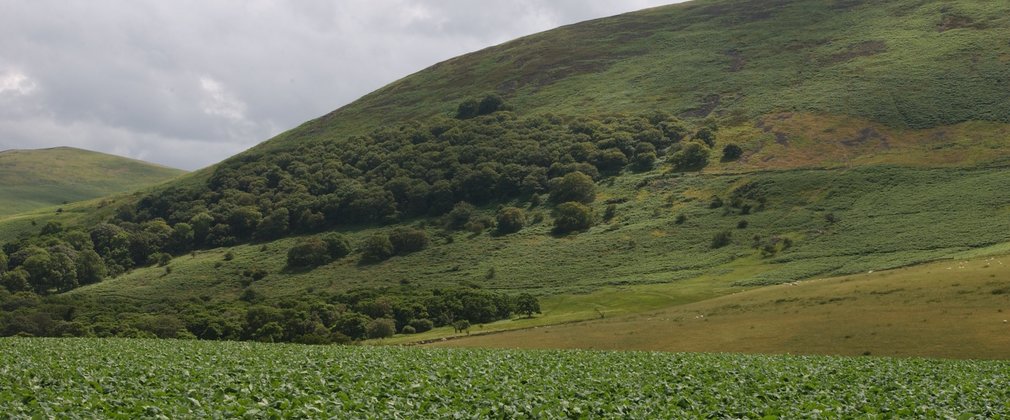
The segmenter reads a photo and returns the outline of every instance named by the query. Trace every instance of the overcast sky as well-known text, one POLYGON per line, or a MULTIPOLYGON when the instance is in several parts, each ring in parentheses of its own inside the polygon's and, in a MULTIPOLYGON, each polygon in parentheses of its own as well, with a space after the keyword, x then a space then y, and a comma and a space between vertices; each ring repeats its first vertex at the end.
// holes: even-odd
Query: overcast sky
POLYGON ((132 157, 184 169, 195 169, 213 164, 310 119, 333 110, 392 81, 449 58, 557 26, 679 1, 671 0, 514 0, 493 2, 473 0, 231 0, 113 1, 91 0, 0 0, 0 150, 71 146, 132 157))

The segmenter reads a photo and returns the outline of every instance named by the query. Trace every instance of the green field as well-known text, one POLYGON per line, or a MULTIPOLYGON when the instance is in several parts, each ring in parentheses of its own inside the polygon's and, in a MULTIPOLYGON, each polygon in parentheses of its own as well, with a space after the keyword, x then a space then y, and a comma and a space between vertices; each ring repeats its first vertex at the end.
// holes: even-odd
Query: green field
MULTIPOLYGON (((0 207, 0 218, 48 207, 54 212, 58 206, 68 203, 97 198, 119 193, 129 192, 154 185, 182 175, 184 171, 164 167, 144 162, 96 152, 66 147, 48 149, 30 150, 10 150, 0 152, 0 207)), ((0 223, 9 223, 4 219, 0 223)))
POLYGON ((831 418, 998 418, 1010 414, 1010 393, 1004 385, 1010 378, 1010 363, 1001 362, 904 359, 642 353, 638 352, 435 350, 358 347, 336 347, 144 340, 34 339, 0 338, 4 363, 0 370, 0 410, 11 417, 168 417, 234 418, 243 417, 465 418, 772 418, 824 417, 831 418))

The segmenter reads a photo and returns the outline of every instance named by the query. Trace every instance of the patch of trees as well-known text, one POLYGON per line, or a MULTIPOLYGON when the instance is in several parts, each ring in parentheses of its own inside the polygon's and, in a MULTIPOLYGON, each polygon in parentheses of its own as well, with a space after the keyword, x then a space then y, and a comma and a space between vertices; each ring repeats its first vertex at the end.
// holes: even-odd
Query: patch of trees
MULTIPOLYGON (((496 226, 498 235, 521 230, 527 221, 519 209, 509 209, 492 217, 475 211, 475 207, 516 200, 539 204, 546 193, 562 220, 555 223, 559 231, 581 231, 592 225, 592 214, 585 208, 565 203, 589 204, 595 200, 595 182, 624 170, 646 170, 667 154, 675 151, 671 161, 679 169, 699 169, 707 160, 707 140, 714 140, 714 129, 694 130, 681 120, 662 113, 640 116, 619 115, 592 117, 546 115, 518 117, 500 97, 492 95, 462 103, 455 118, 439 117, 348 138, 307 138, 287 150, 264 152, 253 151, 220 163, 204 182, 174 185, 143 196, 137 202, 119 207, 111 220, 80 230, 66 232, 58 224, 46 225, 39 236, 4 246, 9 259, 0 278, 9 290, 29 289, 41 294, 65 291, 146 265, 163 263, 169 273, 171 257, 204 248, 221 247, 298 235, 311 235, 359 225, 387 225, 418 217, 444 217, 449 228, 481 232, 496 226)), ((412 231, 399 231, 357 243, 365 261, 381 261, 393 255, 411 253, 427 245, 427 238, 412 231)), ((313 267, 341 258, 351 247, 337 251, 322 237, 309 237, 288 254, 291 267, 313 267)))
POLYGON ((322 294, 309 298, 246 302, 238 301, 231 302, 188 300, 139 305, 126 300, 46 297, 29 292, 10 293, 0 288, 0 335, 108 337, 181 338, 215 340, 248 340, 272 342, 294 342, 311 344, 346 343, 358 340, 424 332, 436 327, 487 323, 517 315, 529 316, 539 312, 539 302, 529 294, 513 296, 472 289, 440 290, 409 294, 373 289, 364 289, 334 294, 322 294))

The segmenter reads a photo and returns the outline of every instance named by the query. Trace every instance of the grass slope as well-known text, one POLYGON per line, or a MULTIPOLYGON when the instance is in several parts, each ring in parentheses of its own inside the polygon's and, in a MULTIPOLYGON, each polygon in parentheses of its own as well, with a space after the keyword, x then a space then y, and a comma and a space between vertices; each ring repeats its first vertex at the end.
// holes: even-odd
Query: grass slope
POLYGON ((0 370, 0 410, 12 417, 100 417, 235 418, 240 417, 443 418, 864 418, 1002 418, 1010 412, 1010 393, 1005 386, 1010 369, 1007 362, 910 360, 872 358, 803 357, 579 351, 501 351, 312 346, 157 340, 30 339, 0 338, 0 351, 6 356, 0 370))
POLYGON ((912 356, 999 359, 1010 358, 1010 281, 1010 258, 1005 255, 949 260, 908 268, 766 287, 667 309, 605 320, 458 339, 438 344, 461 347, 581 348, 680 351, 770 353, 912 356))
POLYGON ((781 112, 801 112, 859 117, 894 127, 930 128, 970 121, 1010 122, 1010 112, 1004 105, 1010 97, 1004 89, 992 89, 1010 80, 1010 45, 1004 37, 1010 26, 1010 5, 1001 2, 900 0, 891 2, 792 0, 699 0, 561 27, 443 62, 384 87, 351 104, 263 144, 260 149, 291 149, 301 142, 335 138, 409 120, 449 113, 465 98, 495 90, 525 112, 598 113, 667 111, 687 117, 721 116, 737 124, 751 126, 756 118, 781 112))
POLYGON ((29 150, 11 150, 0 152, 0 201, 3 205, 0 209, 0 217, 9 216, 42 208, 101 197, 135 190, 162 182, 181 175, 185 172, 144 162, 101 153, 66 147, 49 149, 29 150))

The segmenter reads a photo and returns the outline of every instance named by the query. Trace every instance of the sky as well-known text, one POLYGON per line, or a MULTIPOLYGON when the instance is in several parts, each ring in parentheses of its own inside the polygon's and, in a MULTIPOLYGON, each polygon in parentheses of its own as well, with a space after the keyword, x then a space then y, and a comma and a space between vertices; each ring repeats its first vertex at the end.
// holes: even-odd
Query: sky
POLYGON ((675 2, 671 0, 516 0, 491 2, 470 0, 119 0, 0 0, 0 150, 70 146, 120 155, 189 170, 211 165, 310 119, 323 115, 395 80, 452 57, 562 25, 675 2))

